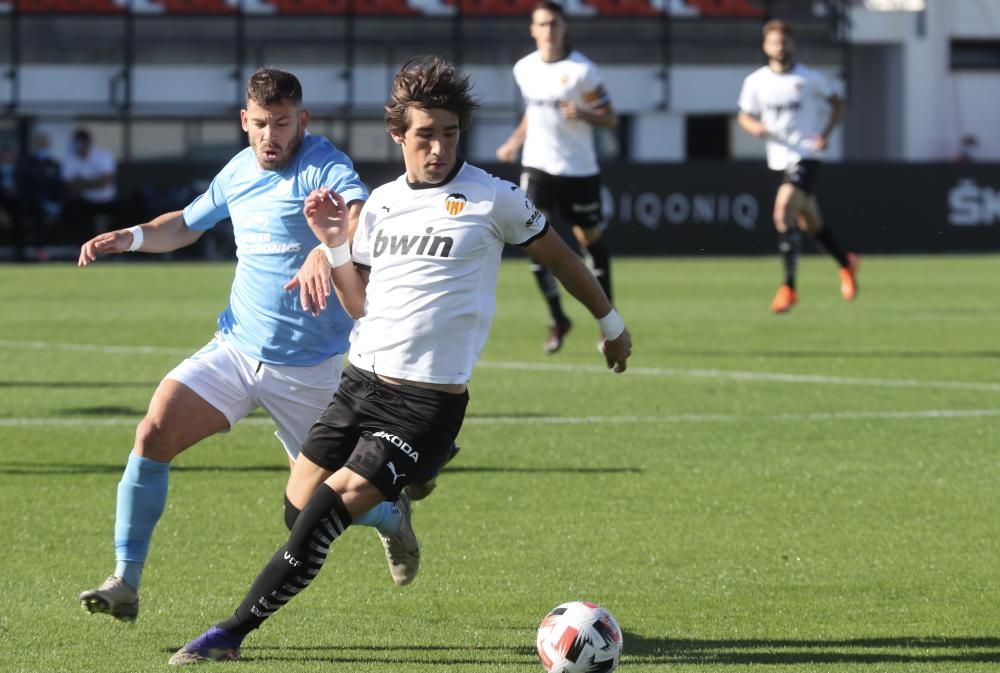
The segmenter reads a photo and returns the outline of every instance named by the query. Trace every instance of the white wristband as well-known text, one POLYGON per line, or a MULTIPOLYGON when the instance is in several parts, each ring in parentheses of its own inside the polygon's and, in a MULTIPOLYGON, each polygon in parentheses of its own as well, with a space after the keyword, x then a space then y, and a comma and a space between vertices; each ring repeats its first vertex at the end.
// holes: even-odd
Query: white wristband
POLYGON ((319 247, 323 249, 329 264, 333 268, 339 267, 351 261, 352 257, 349 242, 345 242, 332 248, 322 243, 319 247))
POLYGON ((613 308, 609 313, 598 321, 602 333, 606 340, 613 340, 618 338, 625 331, 625 324, 621 315, 613 308))
POLYGON ((134 252, 140 249, 144 240, 144 235, 142 227, 137 225, 127 229, 132 235, 132 242, 128 249, 129 252, 134 252))

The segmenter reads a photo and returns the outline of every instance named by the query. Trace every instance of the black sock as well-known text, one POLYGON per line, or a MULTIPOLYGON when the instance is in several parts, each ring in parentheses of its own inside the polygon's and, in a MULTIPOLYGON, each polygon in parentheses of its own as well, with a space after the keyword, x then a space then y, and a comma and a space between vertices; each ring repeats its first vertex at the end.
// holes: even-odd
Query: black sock
POLYGON ((291 502, 285 493, 284 498, 284 505, 283 509, 284 513, 284 520, 289 531, 291 531, 294 526, 295 522, 302 511, 296 507, 291 502))
POLYGON ((841 249, 833 236, 832 232, 828 227, 824 226, 821 230, 814 234, 815 240, 821 244, 827 251, 830 255, 834 257, 841 268, 848 268, 849 262, 846 253, 841 249))
POLYGON ((796 284, 797 270, 797 266, 801 248, 801 235, 799 229, 794 229, 783 233, 779 232, 778 237, 778 248, 783 258, 785 274, 785 284, 794 289, 796 284))
POLYGON ((557 323, 566 323, 568 319, 562 308, 558 283, 552 273, 544 266, 537 264, 532 264, 532 270, 535 276, 539 288, 547 302, 552 320, 557 323))
POLYGON ((330 546, 353 522, 339 494, 323 483, 301 512, 286 543, 274 554, 254 581, 242 602, 231 617, 216 625, 229 632, 244 635, 261 626, 265 620, 310 584, 323 566, 330 546))
POLYGON ((602 238, 590 244, 586 247, 587 252, 591 259, 594 274, 601 286, 610 301, 612 300, 611 281, 610 258, 609 253, 602 238))

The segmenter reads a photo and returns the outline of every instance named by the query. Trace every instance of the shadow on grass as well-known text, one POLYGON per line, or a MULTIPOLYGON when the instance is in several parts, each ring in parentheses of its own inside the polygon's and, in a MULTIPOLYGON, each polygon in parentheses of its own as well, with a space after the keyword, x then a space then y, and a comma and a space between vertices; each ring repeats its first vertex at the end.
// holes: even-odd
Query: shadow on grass
POLYGON ((145 408, 137 408, 124 406, 108 405, 100 406, 69 408, 61 409, 57 412, 59 416, 102 416, 115 417, 120 416, 141 417, 145 415, 145 408))
POLYGON ((449 466, 443 470, 441 474, 482 473, 535 473, 542 474, 546 473, 585 474, 618 474, 622 473, 637 474, 644 472, 642 468, 634 467, 580 467, 576 466, 570 467, 551 466, 539 467, 493 466, 449 466))
POLYGON ((157 382, 94 381, 20 381, 0 380, 0 388, 50 388, 61 389, 84 388, 88 389, 123 388, 142 388, 150 390, 155 389, 157 382))
POLYGON ((466 414, 466 419, 480 418, 487 419, 493 419, 522 418, 526 419, 535 418, 549 418, 556 414, 537 412, 526 412, 518 411, 516 412, 471 412, 466 414))
MULTIPOLYGON (((0 462, 0 475, 71 475, 94 474, 119 474, 124 470, 125 464, 46 464, 23 462, 0 462)), ((179 466, 175 465, 171 467, 171 473, 182 472, 198 473, 205 472, 263 473, 278 472, 288 472, 288 464, 277 464, 275 465, 179 466)))
MULTIPOLYGON (((125 464, 80 464, 17 462, 0 461, 0 475, 69 475, 121 473, 125 464)), ((442 474, 483 473, 554 473, 577 474, 598 474, 641 473, 643 469, 634 467, 560 467, 556 466, 538 467, 504 467, 452 466, 444 469, 442 474)), ((271 465, 172 465, 171 472, 207 473, 214 472, 253 473, 284 472, 288 470, 287 464, 279 463, 271 465)))
POLYGON ((1000 351, 949 351, 937 350, 929 351, 881 350, 849 351, 829 350, 738 351, 716 350, 697 350, 688 350, 670 351, 677 356, 756 358, 798 359, 822 359, 826 358, 865 359, 869 358, 886 359, 970 359, 1000 358, 1000 351))
MULTIPOLYGON (((955 663, 1000 663, 1000 639, 984 637, 916 637, 866 638, 836 640, 758 639, 736 640, 716 640, 649 638, 625 632, 623 665, 652 664, 656 665, 689 664, 748 666, 758 664, 808 665, 812 664, 955 663)), ((535 647, 525 646, 512 647, 477 645, 335 645, 283 646, 250 644, 244 654, 244 661, 270 662, 385 663, 429 665, 527 664, 536 661, 535 647)), ((174 652, 177 648, 164 648, 163 652, 174 652)))
MULTIPOLYGON (((241 660, 245 662, 293 662, 415 664, 424 664, 433 666, 452 665, 502 664, 529 664, 537 661, 536 648, 527 646, 513 647, 477 645, 367 645, 255 646, 251 644, 242 652, 241 660)), ((178 648, 161 648, 162 652, 176 653, 178 648)))
POLYGON ((1000 663, 1000 638, 984 637, 944 637, 910 636, 834 640, 786 639, 710 640, 654 638, 625 633, 625 661, 667 664, 722 664, 735 665, 774 664, 831 664, 842 663, 865 664, 900 663, 1000 663))

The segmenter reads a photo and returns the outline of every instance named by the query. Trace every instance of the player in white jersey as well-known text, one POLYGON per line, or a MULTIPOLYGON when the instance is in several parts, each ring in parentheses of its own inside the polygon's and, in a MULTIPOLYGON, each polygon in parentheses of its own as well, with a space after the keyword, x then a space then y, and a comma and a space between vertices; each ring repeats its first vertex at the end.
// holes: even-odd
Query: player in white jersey
POLYGON ((840 267, 840 286, 843 299, 852 300, 857 294, 857 256, 842 249, 821 217, 814 191, 816 175, 830 135, 840 122, 844 113, 843 99, 822 75, 795 62, 791 27, 783 21, 773 19, 763 26, 763 48, 769 62, 745 78, 739 100, 738 122, 746 132, 766 140, 768 167, 784 176, 775 199, 773 216, 784 264, 785 279, 772 301, 770 308, 773 313, 787 313, 797 302, 796 280, 802 230, 807 232, 835 258, 840 267))
MULTIPOLYGON (((354 226, 368 193, 348 158, 324 138, 306 133, 309 113, 303 107, 299 81, 290 73, 264 68, 248 81, 247 106, 240 115, 251 146, 236 155, 214 179, 207 191, 181 211, 166 213, 143 225, 99 235, 83 245, 78 264, 86 267, 100 255, 129 251, 166 252, 190 245, 221 219, 232 217, 238 261, 228 307, 220 314, 215 339, 166 375, 151 399, 147 413, 135 431, 135 443, 118 488, 115 531, 116 567, 104 585, 79 596, 85 611, 108 614, 124 622, 136 619, 139 605, 138 587, 153 531, 166 504, 169 465, 177 455, 208 436, 225 431, 260 405, 276 421, 277 435, 292 464, 313 423, 327 407, 337 387, 353 320, 336 301, 326 302, 330 289, 330 268, 303 216, 302 205, 309 192, 321 186, 338 190, 348 204, 348 218, 354 226)), ((387 501, 374 509, 368 523, 377 527, 386 545, 394 578, 400 584, 390 551, 413 538, 405 512, 387 501)), ((286 492, 285 513, 289 529, 298 511, 286 492)))
MULTIPOLYGON (((514 162, 523 145, 521 185, 550 222, 556 213, 570 224, 579 248, 589 257, 593 271, 607 296, 612 298, 610 256, 602 236, 606 226, 601 205, 601 183, 593 135, 593 126, 616 128, 617 118, 597 67, 588 58, 568 45, 566 19, 561 5, 551 0, 539 0, 531 15, 531 33, 538 49, 516 63, 512 71, 527 107, 521 121, 509 139, 495 152, 501 161, 514 162)), ((559 350, 572 324, 562 308, 558 285, 548 269, 536 263, 532 267, 537 283, 548 305, 550 316, 549 331, 543 346, 545 352, 551 354, 559 350)))
POLYGON ((243 638, 310 584, 324 564, 331 544, 373 505, 395 496, 411 481, 434 477, 463 422, 468 396, 466 385, 487 338, 494 311, 497 276, 504 244, 521 245, 534 260, 552 268, 564 286, 600 320, 608 366, 624 372, 631 349, 630 335, 597 281, 557 234, 521 189, 462 161, 456 154, 460 133, 468 124, 477 102, 471 97, 469 80, 440 58, 428 57, 408 61, 396 76, 385 114, 388 131, 402 150, 406 174, 374 191, 364 207, 351 249, 343 196, 323 187, 307 197, 305 211, 314 233, 328 247, 336 292, 346 310, 358 318, 344 379, 330 407, 314 427, 294 469, 318 487, 297 520, 288 539, 264 567, 235 613, 183 647, 169 662, 179 665, 238 658, 243 638))

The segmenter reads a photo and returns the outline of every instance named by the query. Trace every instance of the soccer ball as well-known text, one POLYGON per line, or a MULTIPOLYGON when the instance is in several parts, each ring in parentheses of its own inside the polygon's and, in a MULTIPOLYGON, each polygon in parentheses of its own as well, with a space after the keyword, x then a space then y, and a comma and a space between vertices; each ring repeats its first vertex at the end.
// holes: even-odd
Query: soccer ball
POLYGON ((613 616, 606 610, 593 603, 585 602, 568 602, 556 607, 545 616, 538 629, 536 642, 538 655, 543 666, 548 673, 609 673, 617 667, 622 650, 623 642, 621 630, 613 616))

